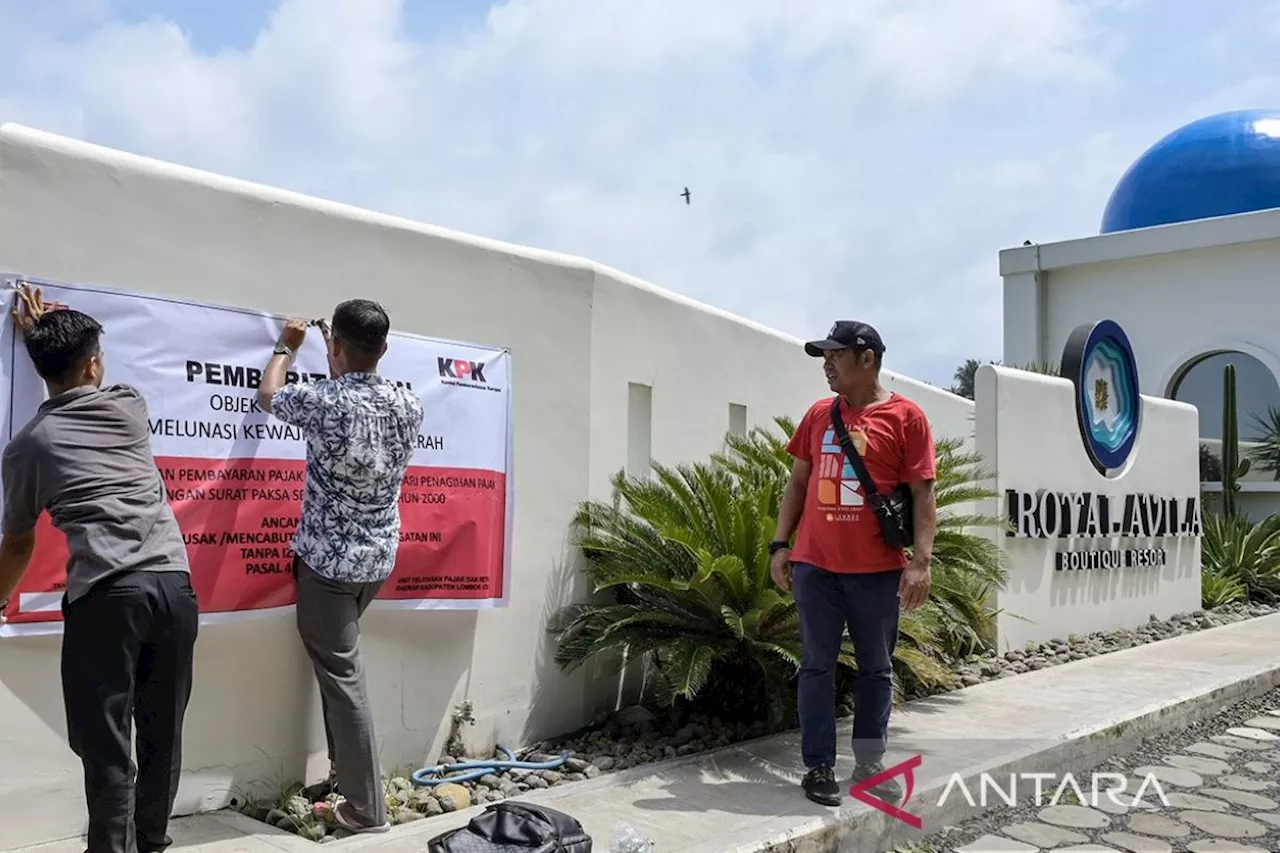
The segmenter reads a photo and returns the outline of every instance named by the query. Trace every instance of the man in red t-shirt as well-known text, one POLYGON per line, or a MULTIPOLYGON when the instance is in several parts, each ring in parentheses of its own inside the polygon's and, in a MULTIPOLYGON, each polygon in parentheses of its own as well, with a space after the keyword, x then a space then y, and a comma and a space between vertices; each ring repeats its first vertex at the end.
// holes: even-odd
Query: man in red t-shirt
MULTIPOLYGON (((900 609, 913 610, 927 601, 936 518, 934 446, 929 423, 920 406, 881 385, 879 375, 885 348, 877 331, 863 322, 838 321, 826 339, 805 344, 807 355, 822 358, 829 386, 839 396, 842 421, 880 495, 888 495, 905 482, 912 492, 915 539, 909 561, 904 550, 890 548, 882 536, 880 523, 832 427, 831 397, 817 402, 806 412, 787 448, 795 461, 780 507, 777 532, 770 546, 772 578, 782 590, 793 589, 798 609, 803 646, 798 695, 803 757, 807 771, 801 786, 811 801, 837 807, 842 797, 834 772, 836 753, 835 678, 837 660, 846 626, 854 646, 858 672, 853 730, 854 784, 881 773, 893 696, 892 665, 900 609)), ((894 804, 901 800, 902 787, 893 779, 871 788, 875 795, 894 804)))

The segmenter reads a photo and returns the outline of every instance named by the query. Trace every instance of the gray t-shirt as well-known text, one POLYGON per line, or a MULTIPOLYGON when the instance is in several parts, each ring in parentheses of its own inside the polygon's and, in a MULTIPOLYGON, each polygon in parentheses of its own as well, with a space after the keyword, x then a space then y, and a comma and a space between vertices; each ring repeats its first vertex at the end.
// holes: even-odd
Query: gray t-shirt
POLYGON ((186 549, 151 451, 147 407, 139 392, 125 385, 98 389, 85 385, 47 400, 35 416, 7 445, 3 454, 3 533, 17 536, 33 530, 42 511, 47 510, 55 527, 65 534, 69 548, 66 595, 69 604, 105 578, 128 571, 189 571, 186 549))

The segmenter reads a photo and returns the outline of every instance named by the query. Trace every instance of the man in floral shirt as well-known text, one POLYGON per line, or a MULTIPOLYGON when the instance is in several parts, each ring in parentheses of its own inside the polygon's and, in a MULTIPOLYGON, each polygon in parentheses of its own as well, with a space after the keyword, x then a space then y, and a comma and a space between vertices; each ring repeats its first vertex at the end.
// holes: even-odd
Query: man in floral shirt
POLYGON ((303 431, 307 441, 306 478, 301 517, 294 539, 298 630, 318 677, 332 772, 345 799, 333 812, 338 825, 353 832, 389 830, 376 737, 359 648, 359 619, 392 571, 400 540, 399 496, 404 475, 414 450, 424 414, 421 403, 414 393, 379 376, 376 367, 386 351, 390 320, 381 306, 366 300, 350 300, 334 309, 331 334, 323 324, 332 378, 318 382, 286 384, 287 371, 304 340, 308 322, 292 319, 284 328, 257 392, 261 408, 303 431))

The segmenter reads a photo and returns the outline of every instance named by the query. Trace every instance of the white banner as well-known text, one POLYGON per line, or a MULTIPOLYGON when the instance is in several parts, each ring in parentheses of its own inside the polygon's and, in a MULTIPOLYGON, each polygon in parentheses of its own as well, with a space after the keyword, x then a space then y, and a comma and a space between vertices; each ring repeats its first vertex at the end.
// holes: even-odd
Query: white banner
MULTIPOLYGON (((42 288, 46 297, 93 316, 102 324, 106 384, 131 384, 143 394, 149 408, 152 449, 185 537, 204 622, 293 605, 290 540, 298 516, 305 471, 305 441, 298 430, 262 412, 256 404, 256 387, 285 318, 176 299, 9 276, 5 278, 4 305, 12 306, 18 280, 42 288)), ((513 493, 511 479, 512 436, 509 350, 393 333, 378 372, 413 389, 422 400, 425 418, 401 496, 402 540, 395 569, 374 606, 467 609, 505 605, 508 597, 513 493)), ((10 603, 0 635, 60 632, 60 598, 65 579, 66 543, 44 514, 37 531, 37 549, 28 571, 10 603)), ((6 441, 33 417, 47 394, 7 317, 0 330, 0 433, 6 441)), ((310 331, 290 374, 290 382, 317 382, 328 376, 322 335, 310 331)))

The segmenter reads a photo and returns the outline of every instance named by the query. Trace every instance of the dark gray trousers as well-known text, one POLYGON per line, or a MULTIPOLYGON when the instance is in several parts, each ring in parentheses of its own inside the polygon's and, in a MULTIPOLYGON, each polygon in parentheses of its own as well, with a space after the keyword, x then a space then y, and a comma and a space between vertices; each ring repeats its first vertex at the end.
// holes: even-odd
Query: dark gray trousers
POLYGON ((349 583, 334 581, 317 574, 301 560, 297 560, 297 626, 303 644, 311 660, 318 680, 331 766, 335 770, 340 791, 361 821, 369 825, 381 825, 387 822, 384 785, 382 781, 378 748, 359 645, 360 633, 359 620, 380 589, 382 583, 349 583))

